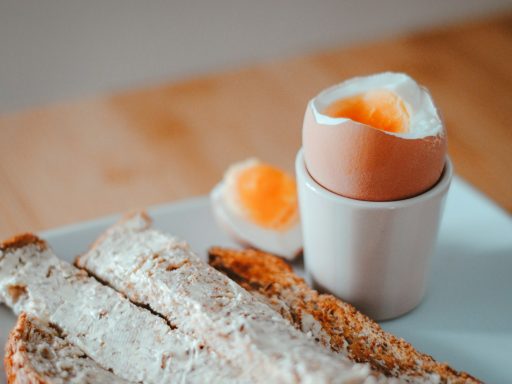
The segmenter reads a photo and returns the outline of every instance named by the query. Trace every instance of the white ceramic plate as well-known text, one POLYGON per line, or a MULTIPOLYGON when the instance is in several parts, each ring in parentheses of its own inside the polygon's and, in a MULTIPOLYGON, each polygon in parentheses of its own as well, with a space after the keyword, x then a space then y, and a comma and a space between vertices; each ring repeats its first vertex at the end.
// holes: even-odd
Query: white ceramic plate
MULTIPOLYGON (((417 309, 398 319, 381 323, 385 329, 410 341, 417 349, 432 355, 439 360, 448 362, 457 369, 464 370, 489 383, 512 383, 512 220, 507 214, 459 179, 455 178, 448 197, 437 249, 433 261, 430 281, 426 298, 417 309)), ((200 197, 148 209, 157 227, 186 239, 199 254, 206 257, 206 250, 213 245, 234 245, 216 225, 210 211, 209 200, 205 197, 200 197)), ((40 235, 49 241, 58 255, 65 260, 72 261, 76 255, 86 250, 88 246, 105 228, 119 217, 114 216, 44 232, 40 235)), ((0 306, 0 345, 4 345, 9 331, 14 324, 15 318, 6 307, 0 306)), ((0 383, 5 382, 5 375, 1 374, 0 383)), ((301 267, 298 263, 296 267, 300 273, 301 267)))

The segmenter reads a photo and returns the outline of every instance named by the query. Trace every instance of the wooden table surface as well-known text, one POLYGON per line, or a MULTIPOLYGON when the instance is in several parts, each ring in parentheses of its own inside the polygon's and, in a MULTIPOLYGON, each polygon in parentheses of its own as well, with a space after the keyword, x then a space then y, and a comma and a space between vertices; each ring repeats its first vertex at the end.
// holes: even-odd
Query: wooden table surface
POLYGON ((291 170, 296 152, 300 146, 301 123, 307 101, 323 88, 352 76, 389 70, 407 72, 430 89, 444 115, 449 135, 449 150, 458 173, 508 211, 512 211, 512 13, 491 19, 462 24, 394 39, 264 64, 241 70, 214 74, 193 79, 30 110, 16 114, 0 116, 0 238, 22 231, 36 231, 113 213, 208 193, 230 163, 252 156, 291 170))

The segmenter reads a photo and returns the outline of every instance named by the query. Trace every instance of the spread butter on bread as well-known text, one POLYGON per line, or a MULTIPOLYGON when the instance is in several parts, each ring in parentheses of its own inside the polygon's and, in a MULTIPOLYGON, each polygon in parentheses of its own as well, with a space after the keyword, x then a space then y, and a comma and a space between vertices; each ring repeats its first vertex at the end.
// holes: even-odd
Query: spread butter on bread
POLYGON ((91 277, 87 273, 56 257, 48 244, 31 234, 24 234, 0 244, 0 303, 5 303, 17 314, 24 312, 37 317, 62 329, 68 341, 78 347, 89 357, 121 378, 134 382, 155 383, 183 382, 192 383, 228 383, 239 382, 240 370, 222 362, 219 356, 209 350, 195 338, 185 334, 149 310, 136 305, 122 295, 91 277))
POLYGON ((207 264, 191 251, 187 245, 173 237, 151 228, 151 221, 145 213, 137 213, 120 222, 109 229, 100 237, 88 252, 77 259, 76 264, 107 283, 132 300, 148 306, 187 334, 202 338, 204 345, 234 364, 242 366, 251 382, 310 383, 373 383, 394 381, 371 372, 368 364, 359 364, 339 356, 318 344, 309 336, 297 330, 277 312, 256 298, 230 279, 207 264))

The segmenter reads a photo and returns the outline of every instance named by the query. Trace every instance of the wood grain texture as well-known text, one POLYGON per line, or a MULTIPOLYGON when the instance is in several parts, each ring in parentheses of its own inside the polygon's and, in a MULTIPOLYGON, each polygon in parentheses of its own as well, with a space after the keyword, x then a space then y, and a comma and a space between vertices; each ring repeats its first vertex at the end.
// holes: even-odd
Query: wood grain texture
POLYGON ((219 179, 229 163, 254 156, 292 171, 295 153, 300 146, 301 125, 307 101, 323 88, 352 76, 389 70, 406 72, 428 87, 443 112, 449 134, 449 150, 458 173, 507 210, 512 213, 512 31, 512 13, 497 18, 459 25, 390 40, 259 65, 246 69, 211 75, 185 81, 31 110, 22 113, 0 117, 0 237, 27 230, 39 230, 112 213, 207 193, 219 179))

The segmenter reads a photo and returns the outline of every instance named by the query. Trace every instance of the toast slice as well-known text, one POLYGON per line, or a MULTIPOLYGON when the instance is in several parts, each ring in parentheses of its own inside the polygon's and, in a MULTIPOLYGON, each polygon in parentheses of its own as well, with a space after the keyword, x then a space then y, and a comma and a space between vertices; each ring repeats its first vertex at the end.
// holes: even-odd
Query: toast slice
POLYGON ((253 296, 233 281, 211 267, 192 252, 187 245, 173 237, 152 229, 149 217, 144 213, 136 213, 110 228, 101 236, 87 253, 77 258, 76 264, 110 285, 134 301, 144 304, 186 333, 201 338, 202 343, 232 363, 242 365, 250 382, 311 383, 373 383, 390 381, 383 376, 372 374, 367 364, 358 364, 344 357, 337 355, 315 343, 311 337, 298 331, 276 312, 253 296))
POLYGON ((67 340, 75 345, 104 368, 112 370, 114 374, 128 381, 150 383, 187 382, 194 383, 215 382, 220 383, 240 382, 237 378, 240 370, 223 363, 217 355, 206 348, 195 339, 189 336, 149 310, 136 305, 109 287, 88 276, 86 272, 58 259, 46 243, 32 234, 19 236, 0 244, 0 302, 6 303, 16 313, 26 312, 59 327, 66 335, 67 340))
POLYGON ((321 294, 309 287, 304 280, 296 275, 289 264, 277 257, 267 253, 251 249, 239 250, 214 247, 209 250, 209 264, 224 273, 250 292, 255 294, 271 306, 298 329, 312 334, 317 341, 328 346, 334 351, 349 357, 352 361, 370 364, 373 370, 380 372, 390 377, 396 377, 407 382, 438 381, 442 383, 480 383, 480 381, 464 372, 457 372, 446 364, 435 361, 431 356, 418 352, 409 343, 386 332, 376 323, 350 305, 328 294, 321 294))
POLYGON ((23 312, 18 318, 16 325, 10 333, 5 352, 5 366, 8 384, 65 384, 102 383, 120 384, 129 383, 103 368, 90 358, 80 349, 68 341, 59 328, 23 312))

